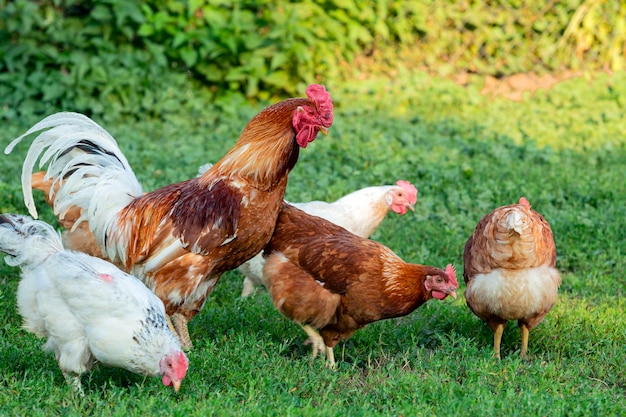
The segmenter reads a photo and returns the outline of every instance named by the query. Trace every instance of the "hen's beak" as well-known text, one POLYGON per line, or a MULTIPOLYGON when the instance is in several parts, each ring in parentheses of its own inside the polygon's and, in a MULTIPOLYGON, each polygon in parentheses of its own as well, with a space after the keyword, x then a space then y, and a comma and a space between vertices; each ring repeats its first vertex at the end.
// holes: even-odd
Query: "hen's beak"
POLYGON ((174 390, 176 393, 178 392, 180 388, 181 382, 180 380, 173 380, 172 383, 174 390))
POLYGON ((408 203, 406 205, 407 209, 408 207, 411 211, 415 211, 414 204, 408 203))
POLYGON ((325 136, 329 135, 328 134, 328 128, 322 127, 324 126, 319 126, 319 131, 325 136))
POLYGON ((455 299, 455 300, 457 299, 457 295, 456 290, 452 289, 451 288, 448 292, 448 296, 449 295, 455 299))

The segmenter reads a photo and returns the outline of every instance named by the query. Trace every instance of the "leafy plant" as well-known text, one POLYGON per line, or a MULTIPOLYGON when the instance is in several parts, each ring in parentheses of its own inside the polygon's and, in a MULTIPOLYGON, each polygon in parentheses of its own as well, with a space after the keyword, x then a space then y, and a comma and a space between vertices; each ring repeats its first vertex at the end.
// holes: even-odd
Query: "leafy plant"
POLYGON ((299 93, 308 82, 339 82, 376 73, 397 74, 397 67, 426 69, 444 75, 461 72, 500 76, 518 72, 590 69, 624 69, 626 33, 626 2, 601 0, 527 1, 375 0, 277 0, 240 1, 210 0, 0 0, 0 118, 9 119, 35 113, 46 114, 61 109, 111 117, 115 114, 140 115, 146 113, 164 117, 182 106, 193 114, 210 102, 239 93, 255 101, 299 93))

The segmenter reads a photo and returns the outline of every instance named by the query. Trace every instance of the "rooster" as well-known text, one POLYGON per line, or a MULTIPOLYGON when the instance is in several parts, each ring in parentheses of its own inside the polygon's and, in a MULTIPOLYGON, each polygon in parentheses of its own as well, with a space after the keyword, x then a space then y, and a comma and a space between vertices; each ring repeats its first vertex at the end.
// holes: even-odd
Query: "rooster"
POLYGON ((382 244, 354 235, 341 227, 319 217, 310 215, 288 204, 284 204, 278 219, 274 235, 265 250, 267 257, 263 272, 275 308, 284 315, 302 326, 309 338, 306 343, 312 343, 314 357, 320 352, 326 356, 328 366, 335 366, 333 349, 339 341, 348 339, 359 329, 372 322, 407 315, 432 298, 443 300, 449 295, 455 298, 458 284, 453 266, 449 264, 445 270, 429 266, 407 263, 382 244))
POLYGON ((527 358, 529 332, 540 323, 554 305, 561 280, 560 272, 556 269, 556 250, 554 238, 549 224, 540 214, 533 210, 527 198, 521 197, 519 203, 498 208, 482 219, 466 243, 464 251, 464 280, 466 284, 465 297, 469 308, 478 317, 484 321, 494 333, 494 350, 496 359, 500 359, 501 338, 507 321, 516 319, 521 330, 521 358, 527 358))
POLYGON ((39 185, 46 192, 58 219, 64 227, 80 234, 78 239, 66 238, 66 243, 80 242, 82 247, 99 248, 102 256, 141 279, 162 301, 184 348, 192 347, 187 324, 200 310, 223 273, 237 267, 263 249, 271 237, 286 188, 288 175, 297 162, 300 147, 305 148, 321 132, 326 134, 333 121, 333 105, 329 94, 322 85, 312 84, 306 90, 307 98, 288 99, 268 107, 252 118, 231 150, 201 176, 144 194, 131 168, 112 137, 91 119, 77 113, 60 113, 47 117, 15 140, 4 150, 7 154, 26 136, 48 129, 37 136, 30 148, 24 163, 22 181, 25 202, 32 216, 37 216, 32 194, 31 172, 37 159, 41 156, 40 165, 48 164, 47 171, 39 185), (84 243, 84 237, 92 237, 91 245, 84 243))
MULTIPOLYGON (((417 200, 417 189, 408 181, 399 180, 394 186, 389 185, 364 188, 351 193, 331 203, 320 201, 314 201, 302 203, 289 203, 292 205, 310 214, 318 216, 330 221, 361 237, 368 238, 381 223, 390 209, 401 215, 406 213, 408 209, 414 210, 414 206, 417 200)), ((245 275, 243 286, 242 297, 246 297, 254 291, 255 285, 263 285, 262 270, 265 262, 261 252, 241 266, 237 269, 245 275)))
POLYGON ((64 250, 59 234, 49 225, 26 216, 8 214, 0 216, 0 250, 8 255, 5 260, 10 266, 19 266, 23 273, 18 289, 17 300, 19 311, 24 320, 24 328, 37 336, 47 338, 45 349, 53 352, 66 379, 77 391, 82 393, 80 375, 91 370, 96 361, 111 366, 120 367, 139 374, 151 376, 161 375, 163 384, 174 388, 177 393, 188 368, 188 361, 176 337, 167 326, 163 303, 136 278, 123 272, 110 263, 83 253, 64 250))

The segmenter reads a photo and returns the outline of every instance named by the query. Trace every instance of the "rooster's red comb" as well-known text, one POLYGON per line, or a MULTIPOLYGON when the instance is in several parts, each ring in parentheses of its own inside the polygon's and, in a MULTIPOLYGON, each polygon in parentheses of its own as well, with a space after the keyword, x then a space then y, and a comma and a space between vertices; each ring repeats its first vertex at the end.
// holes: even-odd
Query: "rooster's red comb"
POLYGON ((408 181, 402 180, 397 180, 396 185, 402 188, 408 193, 409 197, 409 201, 411 204, 415 204, 417 200, 417 197, 418 191, 416 187, 408 181))
POLYGON ((456 278, 456 269, 452 264, 448 264, 445 270, 446 274, 450 280, 450 283, 454 285, 456 289, 457 287, 458 289, 458 282, 456 278))
POLYGON ((333 124, 334 110, 332 100, 330 94, 326 90, 324 86, 317 84, 310 84, 305 91, 307 96, 314 104, 319 114, 323 126, 328 128, 333 124))

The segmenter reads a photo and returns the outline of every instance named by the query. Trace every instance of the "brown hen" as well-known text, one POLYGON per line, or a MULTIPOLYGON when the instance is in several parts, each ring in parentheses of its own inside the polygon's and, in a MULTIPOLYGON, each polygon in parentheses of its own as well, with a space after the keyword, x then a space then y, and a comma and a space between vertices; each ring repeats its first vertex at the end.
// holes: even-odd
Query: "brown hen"
POLYGON ((319 217, 311 215, 285 203, 279 216, 274 234, 265 251, 268 256, 263 272, 273 303, 277 310, 303 327, 313 345, 313 355, 325 353, 329 366, 335 365, 333 349, 339 341, 350 338, 355 331, 372 322, 407 315, 432 298, 443 300, 449 295, 455 298, 458 285, 452 265, 448 265, 445 270, 430 266, 406 263, 388 248, 377 242, 354 235, 341 227, 319 217))
POLYGON ((474 314, 484 321, 494 333, 494 346, 495 356, 500 359, 501 338, 507 321, 516 319, 521 330, 521 357, 527 358, 529 332, 538 325, 554 305, 561 280, 560 272, 556 269, 556 248, 550 225, 541 215, 532 209, 527 199, 522 197, 519 203, 498 208, 483 218, 478 224, 473 234, 467 241, 464 251, 464 278, 466 285, 465 296, 468 306, 474 314))

